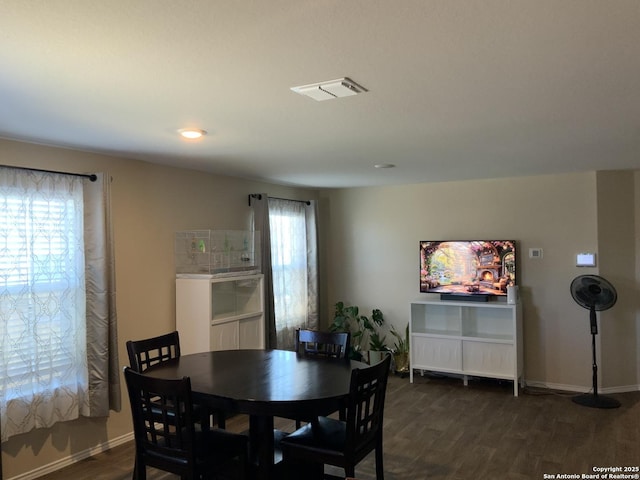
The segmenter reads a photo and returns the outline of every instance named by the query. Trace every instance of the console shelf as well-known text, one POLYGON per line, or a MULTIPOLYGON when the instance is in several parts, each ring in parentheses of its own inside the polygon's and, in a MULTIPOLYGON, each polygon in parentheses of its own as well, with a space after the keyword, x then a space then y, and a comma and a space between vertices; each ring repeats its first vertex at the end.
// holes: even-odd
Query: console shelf
POLYGON ((522 327, 522 318, 520 305, 493 302, 483 303, 430 300, 411 302, 410 333, 410 381, 413 382, 413 369, 450 373, 461 374, 466 386, 468 376, 477 376, 513 380, 514 386, 514 396, 518 396, 518 381, 522 382, 523 366, 522 327))
POLYGON ((196 353, 208 351, 238 349, 265 349, 265 325, 263 293, 263 274, 256 274, 220 277, 212 275, 179 274, 176 279, 176 326, 180 334, 182 353, 196 353))

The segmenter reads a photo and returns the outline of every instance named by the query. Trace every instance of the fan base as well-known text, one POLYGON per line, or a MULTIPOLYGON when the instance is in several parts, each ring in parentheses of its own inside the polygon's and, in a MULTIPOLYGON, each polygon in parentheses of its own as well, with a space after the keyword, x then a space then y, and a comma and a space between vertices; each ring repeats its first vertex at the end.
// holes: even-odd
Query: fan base
POLYGON ((572 397, 573 402, 585 406, 596 408, 605 408, 610 409, 615 408, 619 408, 622 404, 617 400, 608 396, 589 394, 583 394, 572 397))

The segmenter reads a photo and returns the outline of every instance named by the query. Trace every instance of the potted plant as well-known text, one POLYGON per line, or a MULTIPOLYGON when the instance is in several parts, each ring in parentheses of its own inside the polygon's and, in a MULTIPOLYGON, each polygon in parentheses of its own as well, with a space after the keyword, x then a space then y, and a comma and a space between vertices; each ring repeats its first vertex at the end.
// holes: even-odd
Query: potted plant
POLYGON ((374 364, 382 361, 384 355, 389 353, 390 351, 385 342, 387 336, 383 336, 377 331, 369 332, 369 364, 373 365, 374 364))
POLYGON ((409 325, 407 322, 404 338, 392 325, 390 332, 396 339, 392 350, 395 364, 395 372, 403 375, 409 372, 409 325))
POLYGON ((361 315, 358 306, 346 306, 343 301, 335 303, 335 311, 333 323, 330 327, 330 331, 338 331, 351 332, 351 341, 352 343, 349 354, 350 359, 362 360, 367 346, 372 350, 388 350, 384 343, 386 337, 380 337, 377 328, 381 326, 384 322, 384 318, 382 312, 378 309, 374 309, 370 318, 364 315, 361 315))

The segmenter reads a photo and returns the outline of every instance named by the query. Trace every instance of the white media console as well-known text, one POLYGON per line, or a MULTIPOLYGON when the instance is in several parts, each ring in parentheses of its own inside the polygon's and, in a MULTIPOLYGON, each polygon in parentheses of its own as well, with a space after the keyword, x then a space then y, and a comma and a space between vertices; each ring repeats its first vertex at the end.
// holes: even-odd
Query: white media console
POLYGON ((514 396, 518 396, 518 383, 523 381, 523 361, 522 316, 519 303, 454 301, 439 300, 416 301, 411 303, 410 330, 410 381, 413 382, 414 369, 446 373, 461 374, 465 385, 469 376, 486 377, 513 380, 514 388, 514 396))

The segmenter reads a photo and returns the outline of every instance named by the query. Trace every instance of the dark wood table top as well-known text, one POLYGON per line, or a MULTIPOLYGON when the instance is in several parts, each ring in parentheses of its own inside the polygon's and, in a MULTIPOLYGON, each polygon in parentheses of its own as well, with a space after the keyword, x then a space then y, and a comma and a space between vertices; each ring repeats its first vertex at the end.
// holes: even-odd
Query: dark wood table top
POLYGON ((175 378, 186 376, 191 378, 194 400, 240 413, 279 416, 285 413, 289 416, 296 411, 312 410, 315 404, 338 401, 348 395, 351 372, 353 368, 363 368, 368 366, 360 362, 341 359, 308 359, 290 351, 278 350, 229 350, 185 355, 148 370, 147 374, 158 377, 175 378))
POLYGON ((144 374, 164 378, 190 377, 194 402, 230 412, 250 415, 250 437, 258 468, 256 477, 262 479, 274 478, 274 464, 279 461, 278 453, 274 451, 273 417, 296 418, 311 418, 318 415, 325 415, 339 408, 343 399, 348 395, 352 369, 367 368, 366 364, 346 359, 331 359, 305 358, 291 351, 275 350, 230 350, 185 355, 146 370, 144 374))

